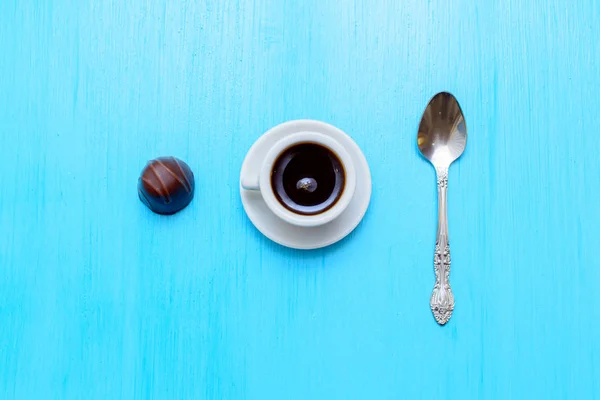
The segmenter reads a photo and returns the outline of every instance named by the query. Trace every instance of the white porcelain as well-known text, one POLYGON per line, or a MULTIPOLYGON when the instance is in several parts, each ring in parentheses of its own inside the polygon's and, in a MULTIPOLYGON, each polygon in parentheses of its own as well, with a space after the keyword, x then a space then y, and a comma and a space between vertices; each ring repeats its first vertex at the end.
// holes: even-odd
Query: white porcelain
POLYGON ((354 196, 356 181, 354 162, 343 146, 330 136, 318 132, 304 131, 285 136, 275 143, 268 152, 263 160, 259 174, 253 171, 250 175, 241 175, 241 187, 246 190, 259 190, 269 209, 279 217, 290 224, 302 227, 313 227, 323 225, 330 222, 339 216, 347 207, 354 196), (291 147, 303 143, 312 143, 325 147, 334 153, 340 161, 344 169, 345 179, 342 195, 330 209, 317 215, 301 215, 293 212, 284 207, 277 199, 271 184, 271 176, 274 165, 280 155, 291 147))
POLYGON ((259 231, 272 240, 284 246, 300 249, 311 249, 323 247, 335 243, 349 234, 361 221, 369 205, 371 193, 371 177, 367 162, 361 150, 349 136, 334 126, 319 121, 307 120, 288 121, 271 129, 256 141, 249 151, 243 163, 240 176, 240 192, 243 206, 249 218, 259 231), (344 192, 334 207, 324 213, 314 216, 304 216, 293 213, 282 206, 276 198, 271 188, 270 177, 273 164, 281 153, 294 144, 303 142, 313 142, 327 147, 336 154, 344 166, 346 175, 346 184, 344 192))

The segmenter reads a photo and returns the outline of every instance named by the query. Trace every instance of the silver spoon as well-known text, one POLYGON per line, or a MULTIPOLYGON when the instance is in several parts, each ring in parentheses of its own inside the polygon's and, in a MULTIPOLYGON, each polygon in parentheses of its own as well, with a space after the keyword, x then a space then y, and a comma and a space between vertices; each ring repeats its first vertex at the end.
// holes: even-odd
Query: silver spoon
POLYGON ((465 121, 459 104, 453 94, 442 92, 435 95, 430 101, 425 110, 419 126, 417 141, 420 152, 435 168, 437 177, 438 199, 438 225, 434 259, 434 267, 436 280, 430 301, 431 309, 436 320, 441 325, 447 323, 451 316, 454 308, 454 297, 450 286, 449 277, 451 260, 448 233, 447 210, 447 195, 448 171, 450 164, 462 154, 466 146, 467 132, 465 121))

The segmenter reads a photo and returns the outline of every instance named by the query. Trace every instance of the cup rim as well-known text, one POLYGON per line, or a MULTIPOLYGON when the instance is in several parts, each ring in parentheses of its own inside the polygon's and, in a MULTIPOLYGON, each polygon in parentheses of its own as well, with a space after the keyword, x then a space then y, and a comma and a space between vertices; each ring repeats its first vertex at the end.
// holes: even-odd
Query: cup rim
POLYGON ((311 227, 323 225, 332 221, 345 211, 354 196, 356 185, 356 172, 352 158, 342 145, 335 139, 318 132, 305 131, 292 134, 281 139, 272 146, 262 164, 259 180, 260 191, 263 198, 270 210, 283 220, 291 224, 302 227, 311 227), (344 169, 345 175, 344 189, 341 196, 331 208, 322 213, 315 215, 303 215, 294 213, 286 208, 278 201, 271 184, 271 174, 275 162, 281 154, 291 147, 302 143, 313 143, 325 147, 338 157, 344 169))

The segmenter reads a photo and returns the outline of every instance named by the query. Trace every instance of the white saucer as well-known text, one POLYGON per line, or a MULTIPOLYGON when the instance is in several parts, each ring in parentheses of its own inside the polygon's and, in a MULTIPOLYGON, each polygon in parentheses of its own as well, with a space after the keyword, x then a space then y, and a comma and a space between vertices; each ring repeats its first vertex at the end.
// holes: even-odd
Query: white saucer
POLYGON ((341 144, 353 159, 356 171, 357 183, 354 197, 344 212, 330 223, 315 227, 299 227, 288 223, 279 218, 268 208, 259 191, 243 190, 240 183, 241 200, 245 211, 251 221, 260 232, 273 241, 287 247, 298 249, 315 249, 330 245, 341 240, 356 228, 366 212, 370 201, 372 187, 369 167, 365 157, 359 147, 349 136, 339 129, 323 122, 310 120, 296 120, 281 124, 269 130, 258 139, 248 152, 242 166, 241 176, 250 176, 259 174, 262 162, 270 148, 279 140, 287 135, 299 132, 316 132, 330 136, 341 144))

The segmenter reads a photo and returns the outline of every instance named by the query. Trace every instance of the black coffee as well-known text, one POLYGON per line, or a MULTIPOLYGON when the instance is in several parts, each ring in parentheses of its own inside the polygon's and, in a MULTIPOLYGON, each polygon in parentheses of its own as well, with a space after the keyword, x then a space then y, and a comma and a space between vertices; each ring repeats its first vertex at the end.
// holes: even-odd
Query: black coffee
POLYGON ((302 143, 289 148, 279 156, 274 165, 271 177, 271 182, 273 190, 280 203, 293 212, 304 215, 315 215, 328 210, 338 201, 344 189, 345 175, 343 167, 337 156, 330 150, 317 144, 309 143, 302 143))

